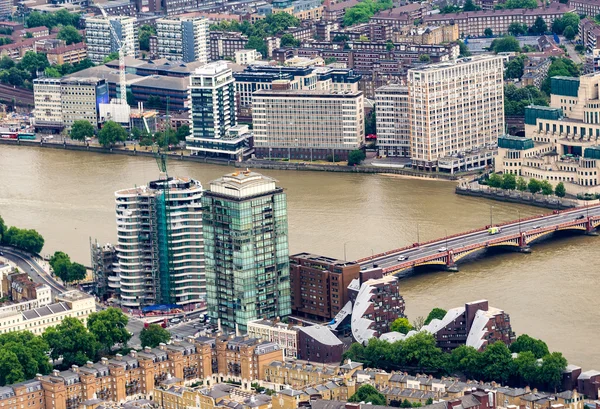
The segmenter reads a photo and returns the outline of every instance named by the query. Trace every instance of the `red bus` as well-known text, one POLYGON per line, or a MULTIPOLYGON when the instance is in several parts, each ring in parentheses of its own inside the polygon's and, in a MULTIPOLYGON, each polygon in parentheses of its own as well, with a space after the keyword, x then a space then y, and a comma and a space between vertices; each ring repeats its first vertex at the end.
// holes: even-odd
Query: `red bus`
POLYGON ((18 133, 16 132, 0 132, 0 138, 9 139, 18 139, 18 133))

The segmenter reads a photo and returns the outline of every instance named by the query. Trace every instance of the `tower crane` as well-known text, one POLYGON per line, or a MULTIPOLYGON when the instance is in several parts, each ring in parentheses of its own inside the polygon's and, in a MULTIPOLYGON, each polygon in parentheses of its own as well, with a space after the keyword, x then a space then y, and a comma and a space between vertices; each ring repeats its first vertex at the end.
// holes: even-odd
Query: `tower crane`
POLYGON ((96 6, 100 11, 107 22, 112 36, 116 43, 118 48, 119 60, 119 78, 120 98, 117 98, 117 103, 121 105, 127 105, 126 92, 126 84, 125 61, 125 55, 127 46, 126 42, 121 42, 103 6, 98 3, 95 3, 96 6))

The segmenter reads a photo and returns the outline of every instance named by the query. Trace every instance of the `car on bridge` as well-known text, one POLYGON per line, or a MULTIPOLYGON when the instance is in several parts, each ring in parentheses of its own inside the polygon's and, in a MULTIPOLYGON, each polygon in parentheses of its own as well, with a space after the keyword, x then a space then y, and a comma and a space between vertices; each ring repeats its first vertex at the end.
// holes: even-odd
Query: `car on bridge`
POLYGON ((404 261, 408 260, 409 257, 405 255, 402 255, 398 257, 397 260, 398 261, 404 261))
POLYGON ((438 249, 438 252, 443 252, 447 251, 447 248, 446 247, 442 247, 438 249))

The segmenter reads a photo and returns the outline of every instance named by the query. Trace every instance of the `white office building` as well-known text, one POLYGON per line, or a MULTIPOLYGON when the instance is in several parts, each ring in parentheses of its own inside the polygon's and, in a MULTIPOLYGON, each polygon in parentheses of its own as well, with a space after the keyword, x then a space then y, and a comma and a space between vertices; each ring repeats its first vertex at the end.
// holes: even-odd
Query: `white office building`
POLYGON ((192 62, 197 61, 203 64, 208 63, 209 35, 209 27, 208 20, 204 18, 183 18, 169 17, 156 20, 158 54, 160 58, 164 58, 186 62, 192 62))
POLYGON ((408 87, 399 85, 389 85, 378 88, 375 93, 376 107, 376 121, 378 154, 382 156, 405 157, 410 157, 410 133, 409 102, 408 87))

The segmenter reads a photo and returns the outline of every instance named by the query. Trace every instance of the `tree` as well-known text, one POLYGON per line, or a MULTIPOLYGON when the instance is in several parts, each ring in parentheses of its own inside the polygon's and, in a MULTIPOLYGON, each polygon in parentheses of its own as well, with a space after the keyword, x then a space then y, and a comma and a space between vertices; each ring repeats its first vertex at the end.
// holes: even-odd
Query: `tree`
POLYGON ((135 106, 137 103, 136 99, 134 95, 131 91, 127 91, 126 94, 126 98, 127 104, 131 106, 135 106))
POLYGON ((539 370, 539 381, 544 384, 547 388, 556 390, 560 387, 562 379, 562 374, 567 365, 567 361, 560 352, 554 352, 547 355, 543 358, 542 364, 539 370))
POLYGON ((420 332, 408 338, 402 344, 400 353, 403 355, 404 364, 409 367, 416 368, 419 373, 436 371, 447 366, 447 356, 441 349, 437 347, 435 336, 427 332, 420 332))
POLYGON ((538 382, 538 363, 536 358, 532 352, 528 351, 525 351, 518 354, 518 356, 513 360, 512 377, 516 379, 519 384, 524 385, 532 385, 538 382))
POLYGON ((502 186, 502 177, 499 175, 495 173, 491 173, 488 180, 488 186, 495 188, 501 188, 502 186))
POLYGON ((506 190, 512 190, 516 189, 516 176, 512 174, 508 173, 504 173, 502 179, 502 188, 506 190))
POLYGON ((72 126, 70 133, 71 139, 80 141, 84 141, 88 137, 93 137, 95 132, 94 128, 89 121, 85 120, 75 120, 72 126))
POLYGON ((386 43, 386 50, 388 51, 392 51, 395 47, 394 43, 390 40, 387 40, 386 43))
POLYGON ((372 109, 365 119, 365 135, 367 135, 376 134, 377 130, 376 129, 376 110, 372 109))
POLYGON ((425 318, 422 316, 418 316, 418 317, 414 319, 411 325, 413 326, 414 330, 419 331, 425 324, 425 318))
POLYGON ((69 282, 80 281, 86 278, 87 274, 87 272, 86 268, 82 264, 78 263, 75 262, 70 264, 67 271, 67 275, 68 279, 65 281, 69 282))
POLYGON ((110 54, 103 59, 103 64, 106 64, 111 61, 119 59, 119 53, 117 52, 111 52, 110 54))
POLYGON ((505 73, 505 78, 510 79, 520 79, 524 72, 524 62, 526 57, 523 55, 519 55, 508 62, 506 66, 505 73))
POLYGON ((0 215, 0 243, 4 243, 3 242, 6 232, 7 228, 5 223, 2 217, 0 215))
POLYGON ((140 27, 139 32, 139 36, 140 50, 149 51, 149 40, 150 36, 155 35, 156 35, 156 31, 155 27, 152 26, 147 24, 145 24, 140 27))
POLYGON ((324 60, 324 64, 327 65, 331 64, 336 62, 338 60, 334 57, 326 57, 324 60))
POLYGON ((100 344, 102 350, 106 352, 110 352, 113 346, 118 343, 125 346, 132 336, 126 328, 128 322, 128 318, 120 309, 114 308, 108 308, 108 309, 90 314, 87 321, 87 327, 91 334, 93 334, 100 344))
MULTIPOLYGON (((18 364, 14 365, 16 370, 23 373, 24 379, 30 379, 35 377, 37 373, 47 374, 53 369, 46 354, 49 352, 49 346, 42 338, 34 335, 28 331, 19 331, 0 335, 0 349, 14 353, 18 360, 18 364)), ((0 379, 2 378, 3 374, 0 374, 0 379)))
POLYGON ((58 251, 50 258, 49 263, 55 275, 60 278, 64 282, 69 282, 69 269, 71 265, 71 261, 69 256, 65 252, 58 251))
POLYGON ((496 53, 505 52, 520 52, 520 48, 518 40, 514 37, 510 36, 499 38, 493 40, 490 46, 490 50, 496 53))
POLYGON ((150 324, 147 328, 143 328, 140 334, 140 339, 142 348, 147 346, 153 348, 157 347, 161 343, 166 343, 171 339, 171 335, 168 331, 157 324, 150 324))
POLYGON ((93 334, 90 333, 78 318, 68 317, 63 319, 59 325, 47 328, 43 334, 43 338, 49 346, 51 351, 50 356, 54 360, 58 359, 62 356, 64 366, 79 365, 83 365, 88 361, 94 361, 98 350, 98 343, 93 334))
POLYGON ((424 322, 425 325, 428 325, 433 319, 437 319, 442 320, 445 316, 447 312, 447 311, 441 308, 436 307, 431 310, 424 322))
POLYGON ((541 35, 547 33, 548 29, 547 25, 544 19, 540 16, 538 16, 535 21, 533 26, 531 27, 531 31, 532 33, 541 35))
POLYGON ((490 29, 489 27, 484 30, 484 35, 487 37, 491 37, 493 36, 493 32, 491 28, 490 29))
POLYGON ((431 61, 431 58, 429 54, 421 54, 419 57, 419 61, 421 62, 428 63, 431 61))
POLYGON ((393 321, 390 326, 390 330, 394 332, 399 332, 403 334, 407 334, 409 331, 413 330, 413 326, 412 326, 407 318, 404 318, 400 317, 393 321))
POLYGON ((518 36, 527 33, 527 27, 524 23, 514 22, 509 25, 508 29, 508 33, 512 35, 513 36, 518 36))
POLYGON ((0 349, 0 386, 3 386, 19 382, 26 380, 25 379, 24 373, 22 368, 15 353, 11 351, 0 349))
POLYGON ((251 36, 248 41, 245 47, 247 49, 254 49, 261 53, 261 54, 264 58, 268 55, 266 43, 262 37, 255 36, 251 36))
POLYGON ((510 372, 512 361, 511 353, 505 343, 501 341, 497 341, 494 343, 487 346, 483 352, 479 356, 479 367, 482 368, 482 375, 484 380, 490 381, 494 380, 498 382, 506 383, 510 376, 510 372))
POLYGON ((9 69, 15 66, 15 62, 9 57, 7 56, 3 56, 0 60, 0 69, 5 70, 9 69))
POLYGON ((459 56, 462 57, 467 57, 471 55, 471 53, 466 45, 463 41, 459 40, 457 40, 457 44, 459 45, 459 56))
POLYGON ((300 45, 300 41, 293 36, 292 34, 286 33, 281 37, 280 42, 281 47, 299 47, 300 45))
POLYGON ((360 150, 352 150, 348 155, 348 166, 350 166, 359 165, 366 157, 364 151, 360 150))
POLYGON ((373 386, 368 384, 364 384, 358 388, 355 394, 354 394, 347 400, 350 402, 369 402, 374 405, 386 405, 387 403, 385 396, 378 391, 373 386))
POLYGON ((56 67, 47 67, 44 71, 44 73, 46 77, 55 78, 59 78, 63 76, 60 72, 56 67))
POLYGON ((571 26, 567 26, 564 30, 563 34, 568 40, 572 40, 576 37, 577 33, 577 31, 571 26))
POLYGON ((539 181, 533 178, 532 177, 529 181, 528 185, 528 189, 532 194, 536 194, 537 193, 541 190, 541 186, 539 181))
POLYGON ((481 10, 481 7, 477 6, 473 1, 474 0, 466 0, 464 3, 463 7, 463 11, 465 12, 470 11, 476 11, 481 10))
POLYGON ((82 41, 82 36, 76 28, 72 26, 65 26, 60 29, 57 38, 65 41, 67 45, 72 45, 70 44, 78 43, 82 41))
POLYGON ((526 191, 528 187, 527 184, 527 183, 523 177, 519 177, 516 182, 516 189, 522 192, 526 191))
POLYGON ((474 348, 466 345, 461 345, 450 353, 447 366, 450 373, 455 373, 459 372, 465 375, 469 379, 480 379, 479 357, 480 353, 474 348))
POLYGON ((17 65, 18 69, 26 71, 30 74, 32 78, 37 78, 37 72, 43 72, 46 68, 50 66, 46 54, 36 53, 32 51, 28 51, 17 65))
POLYGON ((555 195, 562 198, 563 197, 566 195, 566 190, 564 185, 563 182, 559 182, 555 188, 555 195))
POLYGON ((508 0, 502 4, 497 5, 496 8, 501 9, 501 8, 508 9, 517 9, 526 8, 533 9, 538 7, 538 3, 537 0, 508 0))
POLYGON ((107 147, 111 146, 116 142, 124 141, 127 137, 127 133, 123 127, 119 124, 113 121, 107 121, 99 132, 98 135, 98 141, 103 147, 107 147))
POLYGON ((546 196, 548 195, 552 195, 554 192, 553 186, 546 180, 545 180, 540 183, 541 193, 546 196))
POLYGON ((565 58, 554 58, 548 70, 547 78, 543 82, 541 88, 546 94, 550 94, 551 90, 551 78, 555 76, 565 76, 578 77, 580 74, 580 69, 571 59, 565 58))
POLYGON ((514 353, 529 352, 533 353, 534 357, 537 359, 541 358, 549 354, 549 351, 547 345, 544 341, 537 339, 533 338, 526 334, 521 334, 510 346, 510 351, 514 353))
POLYGON ((183 125, 182 125, 177 129, 176 136, 179 141, 184 141, 187 136, 190 135, 190 130, 189 125, 185 124, 183 125))
POLYGON ((146 102, 146 105, 148 108, 161 109, 163 108, 163 104, 159 96, 157 96, 151 95, 153 96, 149 96, 146 102))
POLYGON ((44 243, 44 239, 37 231, 30 229, 22 229, 12 226, 5 232, 4 243, 5 244, 36 254, 37 254, 42 250, 44 243))

